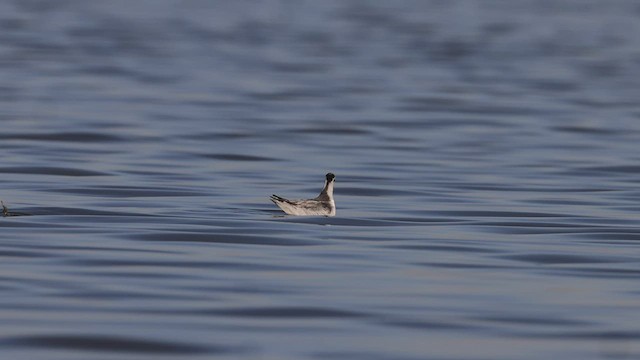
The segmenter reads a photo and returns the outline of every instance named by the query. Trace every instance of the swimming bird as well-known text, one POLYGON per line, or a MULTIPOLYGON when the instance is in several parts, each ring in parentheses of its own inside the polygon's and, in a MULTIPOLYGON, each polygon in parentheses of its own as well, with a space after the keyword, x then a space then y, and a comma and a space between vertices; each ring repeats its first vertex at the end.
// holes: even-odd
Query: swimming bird
POLYGON ((289 200, 274 194, 270 198, 279 208, 289 215, 306 216, 318 215, 327 216, 335 216, 336 212, 335 202, 333 196, 333 192, 335 180, 335 175, 332 173, 327 173, 323 190, 321 192, 316 198, 303 200, 289 200))

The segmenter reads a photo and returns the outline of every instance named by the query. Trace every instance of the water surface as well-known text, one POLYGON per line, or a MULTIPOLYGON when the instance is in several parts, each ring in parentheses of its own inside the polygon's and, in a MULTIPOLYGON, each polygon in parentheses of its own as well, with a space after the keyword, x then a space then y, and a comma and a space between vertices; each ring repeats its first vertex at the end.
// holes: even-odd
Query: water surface
POLYGON ((182 1, 90 2, 0 1, 0 197, 16 216, 0 218, 0 354, 6 359, 401 359, 640 359, 640 151, 640 37, 639 8, 634 1, 475 2, 457 1, 187 2, 182 1), (328 171, 336 173, 336 218, 285 217, 267 198, 272 193, 294 198, 316 196, 328 171))

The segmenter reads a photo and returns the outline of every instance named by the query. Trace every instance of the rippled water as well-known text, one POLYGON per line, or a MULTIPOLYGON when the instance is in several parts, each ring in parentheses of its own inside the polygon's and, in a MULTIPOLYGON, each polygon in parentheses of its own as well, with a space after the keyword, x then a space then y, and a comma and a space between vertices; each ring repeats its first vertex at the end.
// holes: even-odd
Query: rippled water
POLYGON ((22 1, 0 1, 0 197, 14 216, 0 218, 0 355, 5 359, 436 359, 640 359, 640 36, 640 8, 635 1, 414 1, 220 2, 198 1, 22 1), (328 170, 336 173, 336 218, 285 217, 267 198, 273 193, 294 198, 316 196, 328 170))

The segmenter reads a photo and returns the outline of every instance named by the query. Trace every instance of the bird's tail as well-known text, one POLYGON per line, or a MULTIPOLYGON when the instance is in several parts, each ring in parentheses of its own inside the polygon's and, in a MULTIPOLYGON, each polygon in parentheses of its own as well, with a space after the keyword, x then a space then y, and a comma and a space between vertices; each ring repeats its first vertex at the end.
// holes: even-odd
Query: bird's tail
POLYGON ((292 203, 287 199, 283 198, 277 195, 274 194, 270 196, 271 201, 272 201, 277 204, 278 202, 285 203, 292 203))

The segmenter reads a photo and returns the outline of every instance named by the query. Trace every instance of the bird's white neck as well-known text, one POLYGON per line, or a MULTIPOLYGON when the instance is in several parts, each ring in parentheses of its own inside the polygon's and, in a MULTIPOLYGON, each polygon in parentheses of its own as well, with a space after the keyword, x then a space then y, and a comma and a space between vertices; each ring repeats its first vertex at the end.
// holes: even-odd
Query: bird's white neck
POLYGON ((325 180, 325 185, 323 191, 323 193, 325 193, 330 197, 328 198, 333 199, 334 181, 329 181, 325 180))

